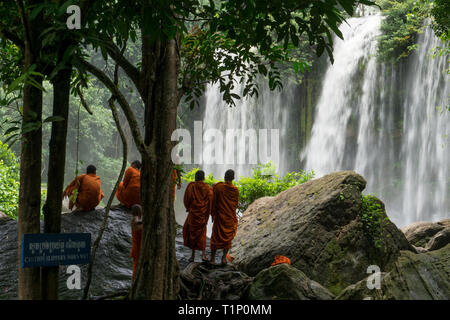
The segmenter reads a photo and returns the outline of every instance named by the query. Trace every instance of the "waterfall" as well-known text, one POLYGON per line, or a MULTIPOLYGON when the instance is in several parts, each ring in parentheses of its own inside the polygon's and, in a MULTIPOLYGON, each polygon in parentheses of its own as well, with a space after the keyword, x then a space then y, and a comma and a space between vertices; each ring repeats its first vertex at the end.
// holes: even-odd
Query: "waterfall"
MULTIPOLYGON (((259 98, 243 98, 236 101, 236 106, 232 107, 226 105, 222 98, 222 94, 217 84, 208 86, 205 93, 206 103, 203 125, 204 140, 203 145, 203 161, 202 166, 206 174, 212 173, 216 178, 222 178, 227 169, 235 169, 236 177, 243 176, 250 176, 258 163, 265 163, 271 160, 276 166, 278 172, 284 172, 286 158, 284 150, 286 143, 283 139, 286 135, 286 130, 289 113, 289 107, 293 105, 294 88, 290 86, 285 87, 283 92, 271 91, 265 83, 260 86, 259 98), (210 150, 216 148, 224 154, 219 156, 210 150), (223 137, 223 145, 218 145, 216 140, 221 140, 223 137), (261 152, 268 156, 261 158, 261 152), (280 144, 275 148, 277 142, 280 144)), ((237 82, 233 92, 239 95, 243 92, 244 86, 237 82)))
POLYGON ((430 58, 429 54, 430 50, 440 45, 439 39, 434 35, 431 29, 427 28, 424 33, 420 35, 418 42, 420 46, 419 50, 412 58, 408 83, 409 93, 404 104, 403 130, 404 140, 402 150, 402 156, 406 162, 403 173, 405 181, 403 188, 403 210, 408 222, 425 219, 436 220, 446 217, 450 217, 450 205, 448 201, 450 189, 450 116, 447 110, 450 87, 444 71, 448 68, 447 60, 443 57, 430 58))
POLYGON ((374 193, 385 202, 388 214, 397 225, 402 226, 418 220, 434 221, 450 216, 449 192, 450 176, 450 113, 446 111, 450 90, 445 72, 448 65, 445 57, 430 58, 428 53, 440 43, 428 27, 418 38, 419 50, 410 57, 405 67, 379 64, 376 58, 377 41, 381 19, 380 15, 348 19, 341 29, 345 40, 336 39, 334 50, 335 63, 328 67, 323 81, 321 95, 318 101, 310 139, 302 154, 306 169, 314 169, 317 177, 333 171, 351 169, 363 175, 367 181, 366 193, 374 193))

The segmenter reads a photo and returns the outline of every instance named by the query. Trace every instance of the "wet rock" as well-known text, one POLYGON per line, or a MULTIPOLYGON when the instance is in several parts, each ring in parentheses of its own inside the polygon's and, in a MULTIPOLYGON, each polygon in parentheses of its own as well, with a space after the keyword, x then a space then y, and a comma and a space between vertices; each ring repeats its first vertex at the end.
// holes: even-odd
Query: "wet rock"
POLYGON ((334 298, 334 295, 329 291, 318 283, 308 278, 304 273, 288 264, 279 264, 265 269, 258 273, 250 287, 248 298, 251 300, 330 300, 334 298))
POLYGON ((216 266, 209 263, 205 263, 193 262, 181 271, 180 278, 180 299, 211 300, 236 300, 243 299, 246 295, 249 286, 253 279, 240 271, 234 266, 230 264, 223 266, 216 266))
POLYGON ((402 251, 398 259, 395 263, 395 267, 390 272, 381 274, 381 288, 369 290, 366 279, 359 282, 346 288, 337 298, 341 300, 358 300, 362 299, 381 300, 450 300, 450 243, 443 248, 425 253, 415 254, 409 251, 402 251))
POLYGON ((450 227, 447 227, 437 233, 431 238, 427 244, 426 249, 426 250, 430 251, 437 250, 444 247, 448 244, 450 243, 450 227))
POLYGON ((427 250, 435 250, 441 248, 450 242, 449 236, 450 230, 450 219, 445 219, 438 222, 416 222, 405 227, 401 229, 409 242, 416 247, 421 247, 427 250), (437 239, 433 240, 436 235, 437 239))
POLYGON ((415 252, 414 248, 409 244, 404 235, 386 216, 383 203, 379 202, 382 210, 381 225, 383 243, 381 248, 377 247, 367 234, 365 222, 361 218, 362 191, 365 187, 366 181, 352 170, 333 173, 291 188, 273 197, 260 198, 250 205, 239 222, 237 234, 233 242, 231 253, 235 258, 234 262, 243 271, 253 277, 270 265, 276 255, 284 255, 291 259, 292 266, 300 270, 309 278, 316 281, 328 289, 334 294, 337 294, 349 285, 366 278, 367 266, 375 264, 386 271, 391 268, 401 250, 410 250, 415 252))

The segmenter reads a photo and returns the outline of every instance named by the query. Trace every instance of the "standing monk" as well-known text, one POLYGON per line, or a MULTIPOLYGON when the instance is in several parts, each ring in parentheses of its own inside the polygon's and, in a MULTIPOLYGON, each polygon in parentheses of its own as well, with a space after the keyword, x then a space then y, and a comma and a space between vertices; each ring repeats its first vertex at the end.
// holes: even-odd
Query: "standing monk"
POLYGON ((195 258, 195 250, 202 250, 202 261, 208 261, 205 254, 206 244, 206 235, 208 219, 211 211, 212 199, 213 196, 211 187, 204 182, 205 176, 204 171, 198 170, 195 175, 195 181, 188 184, 184 197, 184 204, 188 213, 186 220, 183 227, 183 231, 184 245, 188 247, 193 251, 189 262, 193 262, 195 258))
POLYGON ((213 204, 211 214, 213 222, 213 229, 210 242, 211 250, 211 263, 215 264, 215 258, 216 250, 223 249, 223 255, 221 261, 223 265, 227 263, 227 254, 232 245, 232 241, 236 234, 238 221, 236 214, 236 210, 238 206, 239 194, 238 188, 231 183, 234 179, 234 171, 230 169, 226 171, 224 179, 226 181, 217 183, 213 186, 213 204))
POLYGON ((63 194, 63 199, 66 195, 70 199, 69 204, 69 209, 73 209, 74 205, 76 208, 76 210, 83 211, 89 211, 94 210, 104 196, 104 194, 101 189, 101 180, 96 174, 96 167, 92 165, 89 165, 86 170, 86 174, 79 175, 67 186, 63 194))
POLYGON ((126 171, 124 177, 123 182, 120 183, 118 188, 116 192, 116 196, 120 203, 125 206, 129 208, 136 204, 141 204, 140 199, 140 172, 141 164, 139 160, 135 160, 131 165, 126 171))

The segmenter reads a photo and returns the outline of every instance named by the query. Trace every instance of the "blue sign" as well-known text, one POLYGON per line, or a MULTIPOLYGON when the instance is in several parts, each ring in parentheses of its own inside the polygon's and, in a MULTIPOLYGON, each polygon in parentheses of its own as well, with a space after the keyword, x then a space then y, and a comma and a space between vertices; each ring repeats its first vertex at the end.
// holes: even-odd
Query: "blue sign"
POLYGON ((66 265, 88 264, 90 260, 91 248, 91 233, 62 233, 58 234, 45 233, 41 234, 23 234, 21 250, 21 268, 66 265))

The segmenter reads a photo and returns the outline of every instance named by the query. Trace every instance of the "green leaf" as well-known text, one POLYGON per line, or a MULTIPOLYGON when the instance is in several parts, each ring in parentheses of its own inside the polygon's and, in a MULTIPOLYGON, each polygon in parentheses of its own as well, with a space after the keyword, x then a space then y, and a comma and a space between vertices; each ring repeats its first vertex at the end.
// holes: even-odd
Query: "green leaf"
POLYGON ((65 118, 60 116, 51 116, 47 118, 43 121, 44 123, 49 122, 54 122, 65 121, 65 118))
POLYGON ((18 127, 12 127, 8 129, 7 129, 4 134, 5 136, 10 134, 11 133, 15 131, 20 130, 20 128, 18 127))

